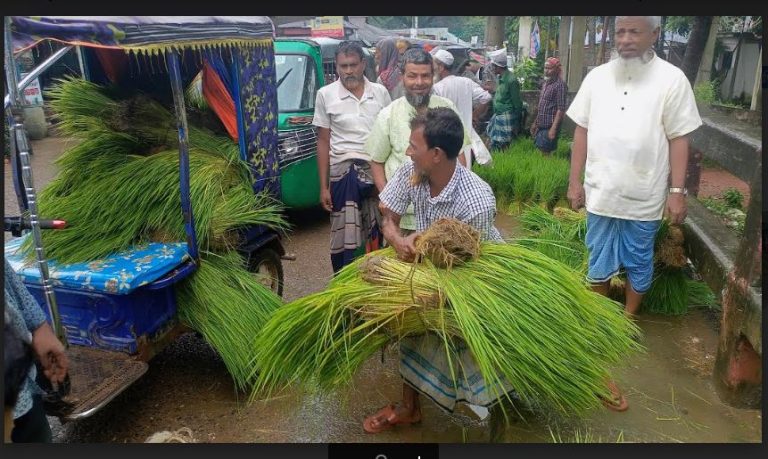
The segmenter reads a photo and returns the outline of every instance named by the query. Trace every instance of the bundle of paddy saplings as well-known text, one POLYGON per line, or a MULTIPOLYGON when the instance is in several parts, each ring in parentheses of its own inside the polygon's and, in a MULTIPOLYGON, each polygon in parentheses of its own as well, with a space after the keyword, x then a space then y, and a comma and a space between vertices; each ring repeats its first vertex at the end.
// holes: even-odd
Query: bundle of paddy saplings
MULTIPOLYGON (((473 170, 491 186, 496 197, 498 208, 513 214, 518 214, 528 205, 537 204, 550 210, 557 202, 565 199, 568 184, 569 166, 568 160, 557 155, 544 156, 534 145, 532 139, 519 139, 508 149, 495 153, 491 166, 476 166, 473 170)), ((566 140, 559 140, 558 151, 568 148, 566 140)))
MULTIPOLYGON (((42 233, 47 255, 63 264, 95 260, 147 242, 177 242, 186 240, 179 188, 178 134, 174 114, 159 103, 144 95, 124 94, 78 79, 65 79, 50 92, 51 106, 61 121, 59 127, 62 134, 74 137, 75 143, 58 159, 59 173, 39 195, 39 212, 68 221, 67 229, 42 233)), ((221 356, 239 388, 251 388, 249 376, 254 364, 251 340, 282 301, 264 286, 244 266, 241 256, 235 251, 243 229, 253 225, 262 225, 281 230, 288 227, 281 214, 282 204, 265 194, 255 195, 252 190, 252 176, 246 163, 239 159, 237 144, 228 138, 217 136, 208 130, 189 126, 190 196, 198 245, 203 259, 195 274, 176 286, 180 317, 202 334, 221 356)), ((32 241, 28 238, 26 248, 32 257, 32 241)))
MULTIPOLYGON (((688 264, 684 249, 684 237, 681 227, 671 224, 665 218, 661 224, 656 236, 654 252, 654 275, 650 290, 643 296, 642 309, 648 312, 671 315, 686 314, 689 305, 713 306, 717 300, 707 285, 702 282, 691 279, 685 272, 688 264)), ((520 238, 517 242, 534 250, 538 251, 579 271, 586 275, 588 264, 588 252, 585 244, 586 226, 586 213, 559 207, 555 208, 552 214, 538 207, 530 207, 521 215, 520 220, 524 228, 530 233, 529 237, 520 238)), ((624 301, 625 275, 614 277, 611 282, 610 295, 618 301, 624 301)))
POLYGON ((580 414, 600 404, 596 394, 608 396, 605 382, 613 366, 623 361, 631 351, 642 349, 635 339, 639 330, 614 301, 591 292, 577 272, 541 254, 518 245, 480 242, 477 232, 454 219, 439 220, 417 240, 417 262, 400 261, 391 247, 371 253, 340 270, 325 290, 288 303, 276 311, 256 341, 258 368, 255 385, 268 395, 287 384, 296 383, 306 388, 329 390, 350 381, 360 365, 385 346, 404 337, 433 333, 441 337, 449 360, 456 365, 455 352, 460 339, 471 350, 491 393, 515 401, 503 388, 506 381, 521 399, 532 407, 567 414, 580 414))

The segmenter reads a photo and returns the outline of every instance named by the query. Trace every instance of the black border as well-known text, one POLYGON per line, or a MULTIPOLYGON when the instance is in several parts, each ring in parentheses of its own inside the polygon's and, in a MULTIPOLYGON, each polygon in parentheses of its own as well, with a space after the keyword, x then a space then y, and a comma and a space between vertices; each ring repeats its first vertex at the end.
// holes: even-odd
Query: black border
MULTIPOLYGON (((488 0, 481 2, 451 0, 451 2, 426 0, 420 1, 360 1, 340 0, 313 2, 307 0, 275 2, 264 2, 249 0, 135 0, 111 2, 88 0, 3 0, 0 8, 4 14, 101 15, 289 15, 300 13, 311 15, 356 14, 383 15, 404 11, 411 15, 531 15, 556 13, 567 15, 608 14, 644 14, 687 15, 692 13, 714 15, 765 15, 767 2, 750 0, 720 0, 711 3, 702 1, 648 0, 597 1, 551 0, 544 2, 505 0, 488 0)), ((584 444, 580 445, 544 444, 413 444, 409 446, 404 444, 197 444, 175 445, 141 444, 66 444, 36 445, 2 444, 0 450, 3 458, 35 458, 54 454, 57 458, 122 458, 179 456, 186 458, 209 458, 214 455, 226 458, 333 458, 346 457, 375 459, 376 454, 367 453, 391 446, 400 451, 387 459, 406 457, 416 459, 420 451, 438 449, 440 457, 451 459, 475 459, 586 456, 637 458, 660 457, 732 458, 765 457, 765 440, 758 444, 584 444)), ((763 107, 768 97, 765 93, 766 71, 767 66, 764 54, 763 65, 763 107)), ((764 222, 768 212, 768 204, 764 203, 764 222)), ((763 433, 767 423, 763 417, 763 433)), ((425 455, 423 459, 434 457, 425 455)))

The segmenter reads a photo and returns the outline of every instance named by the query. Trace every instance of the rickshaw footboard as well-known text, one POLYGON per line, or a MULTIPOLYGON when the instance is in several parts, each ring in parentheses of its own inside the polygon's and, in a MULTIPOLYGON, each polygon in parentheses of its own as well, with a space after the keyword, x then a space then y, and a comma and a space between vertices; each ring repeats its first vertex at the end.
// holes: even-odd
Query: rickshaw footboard
POLYGON ((70 363, 69 372, 71 384, 70 393, 62 400, 69 407, 65 413, 48 413, 59 416, 62 420, 70 421, 89 417, 112 400, 142 376, 148 370, 148 364, 124 353, 107 351, 79 346, 71 346, 66 350, 70 363))

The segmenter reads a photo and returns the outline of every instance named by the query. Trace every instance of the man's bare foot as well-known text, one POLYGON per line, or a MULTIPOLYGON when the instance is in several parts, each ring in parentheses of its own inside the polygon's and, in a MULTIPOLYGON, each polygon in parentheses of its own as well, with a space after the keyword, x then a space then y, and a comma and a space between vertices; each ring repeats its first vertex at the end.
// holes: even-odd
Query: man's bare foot
POLYGON ((417 404, 413 408, 409 409, 400 404, 391 404, 380 409, 377 413, 366 418, 363 424, 364 430, 369 433, 377 433, 390 429, 399 424, 413 424, 421 422, 421 415, 420 408, 417 404))

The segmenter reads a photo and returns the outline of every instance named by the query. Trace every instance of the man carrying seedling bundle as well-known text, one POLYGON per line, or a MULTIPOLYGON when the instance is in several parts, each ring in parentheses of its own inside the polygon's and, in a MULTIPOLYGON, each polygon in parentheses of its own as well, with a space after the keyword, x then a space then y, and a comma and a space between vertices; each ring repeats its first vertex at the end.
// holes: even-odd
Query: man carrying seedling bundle
MULTIPOLYGON (((434 72, 432 56, 421 48, 411 48, 405 52, 401 63, 402 79, 406 95, 397 99, 380 112, 375 121, 365 147, 371 158, 371 168, 376 186, 380 192, 402 164, 409 161, 406 151, 409 145, 410 121, 415 115, 424 113, 430 108, 447 106, 458 113, 453 103, 448 99, 432 94, 434 72)), ((400 223, 402 229, 408 233, 416 229, 412 207, 402 215, 400 223)), ((459 132, 464 132, 463 146, 470 145, 469 130, 462 127, 459 132)), ((465 165, 463 154, 458 160, 465 165)))
MULTIPOLYGON (((623 267, 627 274, 625 312, 631 316, 637 313, 644 293, 650 288, 653 275, 653 253, 655 237, 665 210, 672 224, 682 223, 686 216, 685 183, 688 155, 688 135, 702 124, 690 84, 681 70, 656 56, 652 48, 659 35, 659 16, 617 16, 615 32, 618 58, 596 68, 587 75, 566 114, 577 124, 574 136, 568 195, 573 210, 585 206, 587 211, 586 245, 589 251, 588 279, 596 292, 607 295, 610 280, 623 267), (584 183, 580 182, 584 171, 584 183)), ((618 394, 613 409, 626 409, 626 401, 618 394)))
POLYGON ((321 204, 325 210, 331 212, 331 258, 334 274, 364 252, 380 248, 381 237, 378 225, 378 213, 376 193, 366 151, 364 145, 377 114, 391 102, 389 93, 383 85, 368 81, 364 75, 366 65, 362 48, 358 43, 345 41, 338 46, 335 57, 339 80, 318 90, 313 123, 319 129, 317 146, 321 204))
MULTIPOLYGON (((457 165, 457 159, 462 148, 462 122, 454 110, 446 107, 431 108, 410 121, 411 132, 406 153, 411 160, 397 170, 380 194, 380 207, 383 219, 382 229, 385 237, 402 259, 412 260, 416 253, 415 242, 418 236, 440 218, 454 218, 470 225, 479 232, 481 240, 504 242, 494 224, 496 209, 495 197, 489 185, 468 169, 457 165), (405 236, 399 230, 400 219, 412 203, 415 210, 415 233, 405 236)), ((388 405, 365 419, 363 426, 366 432, 378 433, 399 424, 413 424, 422 420, 418 392, 423 393, 447 410, 452 412, 458 400, 464 400, 472 404, 488 406, 496 401, 487 390, 471 354, 465 346, 458 354, 459 364, 453 363, 463 374, 462 383, 454 384, 442 339, 434 335, 427 334, 419 337, 402 339, 400 349, 401 357, 400 372, 404 379, 402 403, 388 405), (468 388, 463 381, 471 383, 468 388)))

